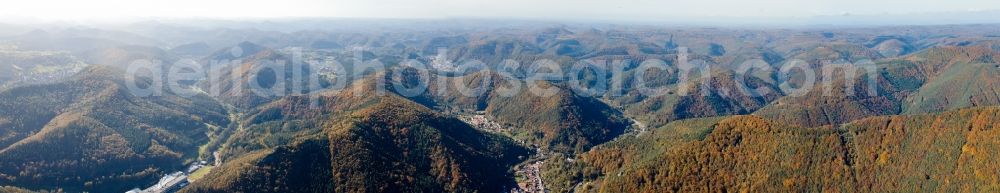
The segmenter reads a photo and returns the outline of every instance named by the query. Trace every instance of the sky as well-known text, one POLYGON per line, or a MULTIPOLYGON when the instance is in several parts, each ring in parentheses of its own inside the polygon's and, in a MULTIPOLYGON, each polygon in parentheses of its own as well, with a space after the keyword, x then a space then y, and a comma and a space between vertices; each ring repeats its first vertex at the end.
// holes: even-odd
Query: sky
POLYGON ((932 13, 955 13, 1000 10, 1000 1, 994 0, 657 0, 431 0, 81 0, 9 0, 0 7, 0 17, 10 19, 65 20, 121 20, 151 18, 220 18, 227 19, 311 17, 360 18, 495 18, 557 20, 585 20, 666 21, 705 18, 806 18, 822 16, 863 15, 898 15, 932 13))

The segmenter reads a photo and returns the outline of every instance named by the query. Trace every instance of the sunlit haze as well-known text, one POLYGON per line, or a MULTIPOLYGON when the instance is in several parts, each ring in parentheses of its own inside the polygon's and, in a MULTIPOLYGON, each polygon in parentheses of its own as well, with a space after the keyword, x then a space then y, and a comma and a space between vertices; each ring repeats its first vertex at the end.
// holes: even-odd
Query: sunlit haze
MULTIPOLYGON (((827 16, 863 15, 868 16, 920 14, 957 14, 1000 10, 1000 1, 980 0, 955 0, 944 3, 934 0, 891 0, 881 1, 859 0, 820 0, 816 1, 782 0, 741 1, 735 0, 682 0, 660 1, 638 0, 607 1, 591 0, 556 0, 544 1, 522 0, 500 1, 473 0, 469 1, 451 0, 338 0, 327 1, 319 0, 297 0, 275 1, 253 0, 221 0, 215 1, 193 0, 98 0, 82 1, 61 0, 9 1, 0 8, 0 16, 9 20, 38 20, 45 21, 60 20, 83 21, 91 20, 104 21, 131 20, 149 18, 228 18, 232 19, 261 18, 315 17, 360 18, 487 18, 565 20, 671 21, 708 18, 773 19, 797 19, 827 16)), ((996 16, 992 14, 983 17, 996 16)))

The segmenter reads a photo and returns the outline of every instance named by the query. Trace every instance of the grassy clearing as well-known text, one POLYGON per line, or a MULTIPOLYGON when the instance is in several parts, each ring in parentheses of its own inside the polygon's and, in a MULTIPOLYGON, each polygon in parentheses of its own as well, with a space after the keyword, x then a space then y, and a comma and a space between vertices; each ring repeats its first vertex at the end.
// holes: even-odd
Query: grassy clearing
POLYGON ((201 179, 211 171, 214 167, 215 166, 206 166, 197 170, 189 175, 188 180, 193 182, 201 179))

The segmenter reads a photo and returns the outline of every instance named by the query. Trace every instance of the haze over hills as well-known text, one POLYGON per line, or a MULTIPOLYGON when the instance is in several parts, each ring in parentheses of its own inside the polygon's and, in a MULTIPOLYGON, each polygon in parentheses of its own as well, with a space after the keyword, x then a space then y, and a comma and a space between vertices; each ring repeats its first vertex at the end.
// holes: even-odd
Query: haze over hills
POLYGON ((45 27, 0 38, 0 69, 15 69, 0 74, 0 191, 124 192, 130 189, 189 192, 512 192, 677 192, 802 191, 862 192, 907 191, 991 192, 997 190, 994 135, 1000 102, 1000 35, 995 24, 831 28, 711 27, 529 22, 448 22, 392 20, 315 20, 219 23, 148 22, 110 27, 95 26, 45 27), (177 172, 184 176, 159 182, 155 179, 177 172), (306 24, 338 26, 308 28, 306 24))

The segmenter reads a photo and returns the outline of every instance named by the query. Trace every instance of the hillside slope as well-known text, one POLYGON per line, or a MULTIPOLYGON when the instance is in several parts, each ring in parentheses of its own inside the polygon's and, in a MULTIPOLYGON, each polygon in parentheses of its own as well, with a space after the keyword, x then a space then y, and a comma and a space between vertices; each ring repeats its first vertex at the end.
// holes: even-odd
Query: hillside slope
POLYGON ((1000 105, 1000 67, 1000 63, 993 58, 1000 57, 995 48, 980 46, 973 46, 969 47, 947 47, 928 50, 920 54, 911 56, 910 60, 924 63, 932 69, 936 69, 932 78, 906 101, 905 113, 913 114, 937 112, 968 107, 1000 105))
POLYGON ((878 77, 866 76, 861 68, 852 80, 841 72, 835 72, 832 77, 817 76, 817 82, 811 91, 803 96, 784 96, 753 114, 786 124, 810 127, 845 123, 871 116, 906 114, 932 113, 963 108, 996 105, 1000 104, 1000 85, 997 78, 1000 73, 1000 65, 991 58, 997 57, 995 49, 987 45, 961 47, 945 46, 932 48, 898 59, 881 61, 876 64, 878 77), (823 82, 824 78, 832 80, 829 85, 823 82), (876 95, 867 94, 869 90, 876 90, 876 95), (875 85, 874 89, 868 83, 874 79, 875 85))

